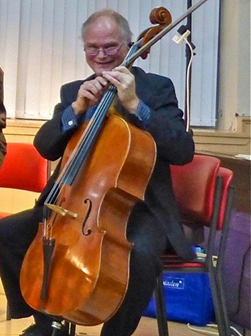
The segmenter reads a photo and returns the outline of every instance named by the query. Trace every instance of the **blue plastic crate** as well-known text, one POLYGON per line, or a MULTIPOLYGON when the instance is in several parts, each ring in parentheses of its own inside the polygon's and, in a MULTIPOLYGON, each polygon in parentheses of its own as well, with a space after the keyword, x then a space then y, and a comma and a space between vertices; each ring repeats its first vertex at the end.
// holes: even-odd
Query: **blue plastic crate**
MULTIPOLYGON (((194 325, 203 326, 214 320, 214 311, 211 291, 210 287, 208 274, 204 273, 164 273, 163 280, 166 304, 168 320, 194 324, 194 325)), ((151 317, 156 317, 155 304, 154 299, 152 298, 144 315, 151 317)))

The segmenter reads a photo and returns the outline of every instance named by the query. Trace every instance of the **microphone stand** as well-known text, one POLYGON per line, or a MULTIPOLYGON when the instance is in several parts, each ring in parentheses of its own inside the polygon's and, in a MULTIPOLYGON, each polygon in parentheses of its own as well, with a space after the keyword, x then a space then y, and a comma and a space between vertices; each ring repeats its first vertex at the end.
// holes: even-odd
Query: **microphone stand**
MULTIPOLYGON (((192 75, 189 76, 189 82, 187 86, 187 81, 185 81, 185 100, 187 103, 187 95, 189 95, 189 108, 186 103, 185 106, 185 119, 186 125, 188 121, 187 119, 188 111, 188 107, 190 111, 191 103, 191 90, 188 90, 188 85, 190 89, 191 87, 191 79, 192 75)), ((192 14, 190 13, 187 17, 187 28, 190 32, 190 34, 187 38, 190 43, 191 43, 192 31, 192 14)), ((187 75, 189 61, 190 57, 190 50, 187 44, 186 45, 186 73, 187 75)), ((187 9, 191 7, 192 5, 192 0, 187 0, 187 9)), ((191 75, 192 73, 192 68, 191 70, 191 75)))

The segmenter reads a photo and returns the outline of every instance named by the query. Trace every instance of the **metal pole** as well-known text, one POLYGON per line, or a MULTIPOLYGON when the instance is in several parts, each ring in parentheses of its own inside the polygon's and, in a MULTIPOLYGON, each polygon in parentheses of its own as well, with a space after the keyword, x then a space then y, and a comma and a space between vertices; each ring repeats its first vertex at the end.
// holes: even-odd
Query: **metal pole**
MULTIPOLYGON (((190 43, 191 41, 192 35, 192 14, 190 13, 187 17, 187 27, 188 29, 191 33, 187 38, 190 43)), ((189 90, 189 108, 186 103, 185 106, 185 111, 184 109, 185 117, 185 122, 187 126, 188 119, 187 121, 188 111, 188 107, 190 111, 191 105, 191 90, 189 90)), ((188 89, 188 85, 190 89, 191 87, 191 83, 192 71, 192 67, 191 70, 191 74, 189 78, 189 82, 187 86, 187 81, 185 78, 185 102, 187 102, 188 89)), ((187 74, 188 66, 190 58, 190 50, 187 44, 186 45, 186 76, 187 74)), ((187 9, 191 7, 192 5, 192 0, 187 0, 187 9)))

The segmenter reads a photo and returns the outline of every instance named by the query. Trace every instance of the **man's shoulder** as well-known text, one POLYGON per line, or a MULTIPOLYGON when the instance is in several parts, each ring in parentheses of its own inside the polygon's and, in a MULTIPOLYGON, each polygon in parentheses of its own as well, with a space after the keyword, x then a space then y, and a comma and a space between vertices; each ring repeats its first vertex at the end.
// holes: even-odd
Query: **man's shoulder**
POLYGON ((79 87, 83 84, 84 80, 75 80, 77 81, 73 81, 71 82, 65 83, 62 85, 62 89, 64 90, 66 89, 67 91, 70 90, 76 91, 74 90, 79 89, 79 87))
POLYGON ((156 82, 160 84, 163 83, 172 85, 172 81, 169 78, 159 74, 149 72, 145 72, 142 68, 134 66, 131 71, 135 77, 136 81, 151 82, 155 83, 156 82))

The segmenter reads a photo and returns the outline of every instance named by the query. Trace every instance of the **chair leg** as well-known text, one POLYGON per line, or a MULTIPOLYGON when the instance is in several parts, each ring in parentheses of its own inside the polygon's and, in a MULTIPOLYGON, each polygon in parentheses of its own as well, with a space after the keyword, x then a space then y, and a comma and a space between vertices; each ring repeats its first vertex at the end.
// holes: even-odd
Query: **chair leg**
POLYGON ((52 330, 53 328, 51 336, 58 336, 60 332, 63 325, 65 325, 67 328, 68 330, 68 326, 67 324, 63 324, 61 321, 56 321, 56 320, 52 322, 52 330))
POLYGON ((213 301, 215 312, 216 321, 218 326, 219 336, 231 336, 230 329, 226 324, 225 321, 224 306, 225 302, 222 301, 221 294, 217 285, 216 275, 215 268, 214 270, 212 265, 212 269, 209 272, 211 288, 212 292, 213 301))
POLYGON ((11 320, 10 309, 7 301, 6 312, 6 320, 11 320))
POLYGON ((225 327, 228 333, 227 335, 231 335, 230 325, 230 321, 228 315, 226 302, 226 298, 224 284, 224 276, 223 278, 224 273, 223 269, 226 246, 230 223, 230 216, 233 203, 234 192, 233 188, 230 188, 229 190, 225 212, 225 216, 222 233, 219 248, 218 258, 217 262, 216 273, 216 278, 219 296, 221 301, 222 310, 225 327))
POLYGON ((76 334, 76 324, 66 321, 64 321, 64 324, 68 331, 69 336, 75 336, 76 334))
POLYGON ((156 286, 154 294, 155 298, 156 312, 158 327, 159 336, 169 336, 167 320, 166 306, 165 301, 162 272, 157 278, 156 281, 156 286))
POLYGON ((220 207, 220 201, 222 189, 222 185, 223 181, 222 177, 218 177, 217 182, 215 195, 214 206, 214 211, 211 225, 210 230, 209 243, 207 251, 207 265, 209 273, 211 289, 212 293, 214 308, 215 309, 216 321, 218 326, 219 336, 230 336, 230 330, 229 326, 227 326, 225 318, 225 302, 222 301, 220 289, 218 285, 217 276, 217 268, 213 264, 212 258, 214 249, 215 248, 214 243, 214 239, 216 231, 217 226, 220 207))
POLYGON ((76 324, 72 323, 70 325, 70 330, 69 335, 71 336, 75 336, 76 334, 76 324))
POLYGON ((221 307, 221 311, 222 317, 226 332, 226 336, 231 335, 230 326, 230 321, 228 315, 227 309, 225 292, 224 288, 223 277, 223 271, 222 273, 221 269, 217 269, 216 272, 216 277, 218 292, 221 307))
POLYGON ((70 322, 66 321, 64 321, 64 325, 67 329, 69 334, 70 330, 70 322))

